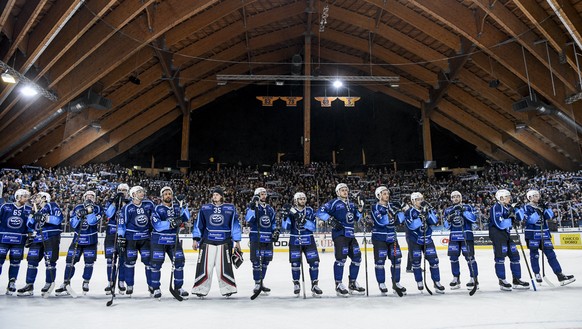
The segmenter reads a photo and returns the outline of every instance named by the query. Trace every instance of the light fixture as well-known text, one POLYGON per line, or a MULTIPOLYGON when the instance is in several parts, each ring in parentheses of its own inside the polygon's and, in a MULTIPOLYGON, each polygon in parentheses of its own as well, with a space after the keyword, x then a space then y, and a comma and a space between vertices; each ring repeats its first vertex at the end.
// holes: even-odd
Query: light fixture
POLYGON ((342 81, 338 80, 336 80, 333 82, 333 86, 336 88, 341 88, 343 85, 342 81))
POLYGON ((581 99, 582 99, 582 92, 578 92, 578 93, 573 94, 565 98, 565 103, 567 104, 571 104, 581 99))
POLYGON ((10 74, 9 74, 7 70, 6 72, 2 73, 1 78, 3 82, 11 84, 15 84, 16 83, 16 79, 10 74))
POLYGON ((225 86, 227 83, 227 81, 218 81, 217 84, 219 86, 225 86))
POLYGON ((524 123, 518 122, 516 123, 515 124, 515 130, 518 131, 523 130, 528 126, 524 123))
POLYGON ((42 87, 36 83, 32 81, 22 74, 4 62, 0 60, 0 70, 5 72, 1 76, 3 81, 5 81, 5 74, 7 74, 15 80, 17 80, 22 84, 29 87, 23 92, 29 92, 29 95, 35 95, 39 93, 46 98, 54 102, 59 100, 56 94, 42 87))
POLYGON ((136 76, 138 75, 133 75, 129 77, 129 81, 134 84, 136 85, 140 85, 141 84, 141 80, 136 76))
POLYGON ((338 76, 310 75, 247 75, 230 75, 218 74, 216 76, 218 83, 229 81, 309 81, 334 81, 341 77, 341 81, 360 82, 364 82, 385 83, 387 84, 400 82, 400 76, 338 76))
POLYGON ((500 81, 498 79, 494 79, 489 81, 489 87, 492 88, 496 88, 500 85, 500 81))
POLYGON ((34 96, 38 94, 38 92, 33 86, 29 85, 24 85, 20 90, 21 93, 25 96, 30 97, 34 96))
POLYGON ((284 85, 284 81, 277 81, 275 82, 276 86, 283 86, 284 85))

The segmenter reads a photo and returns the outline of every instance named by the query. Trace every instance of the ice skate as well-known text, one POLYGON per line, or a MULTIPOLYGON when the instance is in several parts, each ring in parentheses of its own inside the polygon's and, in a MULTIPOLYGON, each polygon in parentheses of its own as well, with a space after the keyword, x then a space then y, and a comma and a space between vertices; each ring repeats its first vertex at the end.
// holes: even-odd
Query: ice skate
POLYGON ((513 286, 504 279, 499 279, 499 285, 501 290, 506 291, 511 291, 513 286))
POLYGON ((522 281, 518 278, 514 278, 513 281, 513 288, 516 289, 529 289, 529 283, 522 281))
POLYGON ((564 286, 576 281, 576 280, 573 275, 565 275, 562 273, 558 273, 557 276, 561 286, 564 286))
POLYGON ((445 288, 439 281, 435 281, 434 284, 435 292, 437 293, 444 294, 445 292, 445 288))
POLYGON ((344 297, 348 297, 349 293, 345 286, 342 282, 336 282, 336 292, 337 296, 344 297))
POLYGON ((17 296, 32 296, 34 291, 33 284, 28 283, 22 288, 17 290, 17 296))
POLYGON ((450 283, 450 288, 451 290, 455 290, 460 289, 460 286, 461 282, 458 276, 455 276, 451 282, 450 283))
POLYGON ((312 280, 312 287, 311 289, 313 297, 321 297, 322 293, 323 293, 321 289, 319 288, 318 284, 318 280, 314 280, 313 282, 312 280))

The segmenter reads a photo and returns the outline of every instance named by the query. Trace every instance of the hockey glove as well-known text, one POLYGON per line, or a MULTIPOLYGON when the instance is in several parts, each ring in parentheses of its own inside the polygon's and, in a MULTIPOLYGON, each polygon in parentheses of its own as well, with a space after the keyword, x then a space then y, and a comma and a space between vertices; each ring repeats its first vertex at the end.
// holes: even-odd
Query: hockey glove
POLYGON ((39 212, 39 213, 34 214, 33 217, 34 221, 38 223, 42 226, 46 223, 48 216, 45 214, 39 212))
POLYGON ((127 244, 127 242, 126 238, 122 236, 118 236, 117 239, 117 247, 119 248, 120 252, 124 252, 127 244))
POLYGON ((88 213, 88 211, 84 208, 82 209, 80 209, 76 211, 76 217, 80 219, 81 219, 87 215, 88 213))
POLYGON ((280 232, 277 228, 276 230, 274 230, 272 234, 271 239, 274 242, 278 242, 279 238, 280 232))
POLYGON ((258 201, 259 203, 259 197, 258 195, 254 195, 248 206, 250 210, 256 210, 256 205, 258 201))
POLYGON ((25 248, 30 248, 30 247, 34 241, 35 236, 34 233, 30 232, 29 232, 27 236, 25 244, 25 248))
POLYGON ((182 220, 178 217, 170 217, 166 220, 168 220, 170 224, 170 228, 173 228, 171 229, 178 227, 182 224, 182 220))
POLYGON ((334 217, 330 217, 329 220, 329 222, 332 226, 334 230, 340 230, 344 229, 344 226, 334 217))
POLYGON ((236 247, 233 250, 231 258, 233 264, 236 269, 238 269, 242 264, 244 260, 243 257, 243 251, 236 247))

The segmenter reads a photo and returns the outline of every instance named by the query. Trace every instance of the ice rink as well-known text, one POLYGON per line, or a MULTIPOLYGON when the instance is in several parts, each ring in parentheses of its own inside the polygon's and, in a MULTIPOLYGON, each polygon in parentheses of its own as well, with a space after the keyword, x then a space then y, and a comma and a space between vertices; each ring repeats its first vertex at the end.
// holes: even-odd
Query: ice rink
MULTIPOLYGON (((4 291, 7 284, 8 261, 4 265, 0 281, 2 292, 0 299, 0 328, 108 328, 286 328, 307 326, 311 328, 388 328, 398 325, 409 328, 582 328, 582 250, 556 250, 565 274, 574 274, 578 281, 562 288, 547 265, 546 275, 557 286, 552 288, 545 283, 538 285, 538 290, 502 292, 499 288, 494 274, 492 249, 476 250, 479 268, 480 290, 471 297, 464 286, 469 276, 466 264, 462 261, 462 289, 451 291, 448 287, 452 278, 446 250, 439 250, 441 281, 447 289, 444 295, 430 295, 425 291, 421 293, 416 289, 412 274, 403 272, 401 282, 408 290, 408 295, 401 298, 393 294, 381 296, 376 283, 373 264, 373 254, 370 248, 368 255, 369 296, 336 297, 333 282, 333 253, 321 253, 320 285, 324 292, 323 298, 312 298, 308 290, 307 299, 293 297, 288 254, 278 251, 269 267, 265 284, 273 290, 269 296, 263 295, 253 301, 249 299, 253 286, 251 265, 246 252, 244 264, 235 272, 239 293, 228 299, 220 296, 215 277, 210 295, 203 299, 193 298, 180 302, 174 299, 168 291, 171 264, 167 261, 162 272, 162 297, 161 302, 149 297, 142 264, 137 266, 135 292, 131 298, 121 295, 115 298, 113 306, 105 307, 110 297, 105 295, 103 290, 106 285, 105 260, 101 254, 98 259, 88 295, 82 296, 81 291, 82 260, 77 266, 77 272, 73 280, 73 288, 80 294, 79 298, 52 296, 46 299, 40 297, 40 290, 44 283, 44 265, 40 266, 35 288, 35 296, 29 297, 5 296, 4 291)), ((185 288, 191 290, 197 253, 186 253, 185 288)), ((62 283, 65 263, 63 256, 58 260, 57 286, 62 283)), ((20 269, 17 288, 24 286, 26 266, 25 260, 20 269)), ((365 268, 362 264, 358 281, 365 287, 365 268)), ((530 282, 527 270, 522 259, 523 280, 530 282)), ((509 272, 508 259, 505 266, 509 272)))

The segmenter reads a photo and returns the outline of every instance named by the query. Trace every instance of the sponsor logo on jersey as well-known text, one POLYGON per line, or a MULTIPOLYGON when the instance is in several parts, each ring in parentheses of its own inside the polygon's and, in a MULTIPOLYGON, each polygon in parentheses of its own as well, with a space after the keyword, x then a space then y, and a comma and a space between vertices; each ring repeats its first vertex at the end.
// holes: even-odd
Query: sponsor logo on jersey
POLYGON ((223 224, 224 222, 224 216, 221 214, 212 214, 210 217, 210 223, 215 226, 219 226, 223 224))

